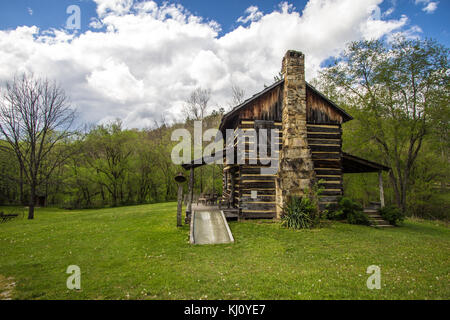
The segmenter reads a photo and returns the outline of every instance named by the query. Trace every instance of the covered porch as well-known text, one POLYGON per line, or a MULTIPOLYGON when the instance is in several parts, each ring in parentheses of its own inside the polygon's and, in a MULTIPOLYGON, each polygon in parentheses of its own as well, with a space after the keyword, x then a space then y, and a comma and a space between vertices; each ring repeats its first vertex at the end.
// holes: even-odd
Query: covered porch
POLYGON ((343 152, 342 155, 342 164, 343 174, 366 173, 378 173, 378 180, 380 207, 382 208, 385 206, 384 191, 382 173, 384 171, 389 172, 390 168, 385 166, 362 158, 343 152))
MULTIPOLYGON (((226 153, 226 149, 221 152, 213 153, 208 162, 205 162, 204 158, 191 161, 190 163, 182 164, 183 169, 189 171, 188 190, 187 198, 185 202, 186 204, 186 215, 185 222, 186 224, 190 223, 191 218, 193 211, 199 211, 199 212, 215 210, 221 210, 227 219, 239 219, 239 209, 235 204, 233 197, 227 197, 227 195, 218 196, 217 194, 194 194, 195 174, 195 169, 209 164, 214 161, 221 159, 226 153)), ((223 173, 219 174, 222 176, 223 173)))
MULTIPOLYGON (((208 163, 203 159, 194 160, 189 163, 183 164, 182 167, 189 172, 189 177, 188 192, 186 202, 186 216, 185 223, 189 223, 193 211, 222 210, 227 219, 234 218, 239 219, 240 209, 234 195, 235 186, 235 182, 233 178, 229 179, 227 178, 225 183, 230 184, 230 193, 224 193, 221 197, 215 196, 208 197, 206 196, 194 195, 195 169, 206 165, 213 161, 220 159, 225 155, 226 150, 221 151, 216 154, 212 154, 208 163)), ((379 205, 381 208, 385 206, 384 189, 383 184, 382 171, 390 171, 390 168, 378 163, 355 156, 348 153, 342 152, 342 174, 369 173, 378 173, 379 205)), ((224 177, 233 177, 233 171, 238 167, 232 166, 227 166, 223 169, 224 177)))

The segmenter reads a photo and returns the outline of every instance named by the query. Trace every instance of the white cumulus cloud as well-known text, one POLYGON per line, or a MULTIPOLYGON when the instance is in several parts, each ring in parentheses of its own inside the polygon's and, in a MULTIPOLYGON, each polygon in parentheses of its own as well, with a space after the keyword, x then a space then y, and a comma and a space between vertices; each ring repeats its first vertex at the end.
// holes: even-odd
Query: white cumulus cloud
POLYGON ((250 21, 256 21, 260 19, 263 15, 264 14, 260 11, 259 10, 257 6, 250 6, 250 7, 246 9, 245 13, 247 13, 247 15, 246 17, 242 16, 237 19, 237 22, 241 22, 245 24, 246 23, 250 21))
POLYGON ((179 4, 164 3, 160 5, 153 1, 111 0, 94 0, 97 4, 97 17, 91 20, 90 30, 75 35, 64 30, 41 30, 37 27, 18 27, 13 30, 0 30, 0 85, 10 80, 19 72, 29 72, 55 79, 64 87, 80 114, 80 122, 103 123, 120 117, 127 127, 143 127, 151 125, 163 116, 167 119, 180 119, 184 102, 192 90, 199 86, 211 89, 211 107, 226 106, 231 97, 231 82, 241 87, 250 95, 262 90, 264 84, 270 84, 280 69, 282 56, 289 49, 300 50, 306 54, 306 76, 308 80, 316 75, 323 61, 332 56, 339 55, 349 41, 378 38, 400 32, 408 27, 408 18, 402 15, 400 19, 387 19, 375 14, 382 0, 310 0, 301 11, 285 1, 273 12, 263 13, 255 6, 248 8, 236 28, 219 36, 220 25, 215 21, 192 14, 179 4))
POLYGON ((418 5, 423 5, 422 11, 427 12, 425 13, 430 14, 437 10, 437 6, 438 8, 439 1, 423 0, 415 0, 415 4, 418 5))
POLYGON ((437 9, 438 5, 439 2, 429 2, 422 10, 426 12, 427 13, 431 14, 432 13, 437 9))

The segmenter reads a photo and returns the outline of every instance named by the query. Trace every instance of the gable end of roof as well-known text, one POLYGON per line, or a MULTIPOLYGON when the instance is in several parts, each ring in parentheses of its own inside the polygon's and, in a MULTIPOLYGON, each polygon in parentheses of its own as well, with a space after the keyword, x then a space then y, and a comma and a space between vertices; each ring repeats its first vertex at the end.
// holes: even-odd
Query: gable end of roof
MULTIPOLYGON (((284 79, 281 79, 266 88, 260 92, 254 95, 240 104, 235 107, 230 111, 223 116, 218 130, 222 130, 225 123, 229 119, 247 106, 253 101, 275 88, 283 84, 284 84, 284 79)), ((306 86, 312 91, 318 95, 328 103, 339 113, 343 116, 343 123, 348 121, 353 120, 353 117, 344 110, 338 106, 332 101, 319 91, 307 82, 306 81, 306 86)))

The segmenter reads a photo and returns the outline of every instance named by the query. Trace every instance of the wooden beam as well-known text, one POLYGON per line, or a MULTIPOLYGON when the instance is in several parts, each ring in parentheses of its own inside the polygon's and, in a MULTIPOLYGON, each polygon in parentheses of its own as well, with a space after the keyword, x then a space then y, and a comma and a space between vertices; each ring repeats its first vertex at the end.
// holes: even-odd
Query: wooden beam
POLYGON ((307 124, 307 127, 316 127, 333 128, 338 128, 339 130, 340 126, 341 125, 336 124, 307 124))

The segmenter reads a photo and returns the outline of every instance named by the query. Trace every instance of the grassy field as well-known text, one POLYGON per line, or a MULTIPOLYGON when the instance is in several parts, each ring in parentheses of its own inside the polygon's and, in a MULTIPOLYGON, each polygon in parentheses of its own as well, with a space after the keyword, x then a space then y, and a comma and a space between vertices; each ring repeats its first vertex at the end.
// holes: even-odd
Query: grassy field
POLYGON ((401 227, 382 230, 333 222, 318 230, 293 231, 281 228, 278 223, 259 221, 231 222, 230 226, 236 241, 233 245, 193 246, 188 243, 189 227, 176 228, 175 203, 160 204, 97 210, 69 211, 54 209, 38 209, 35 220, 18 219, 0 225, 0 297, 18 299, 450 299, 449 273, 450 269, 450 230, 438 222, 408 221, 401 227), (66 270, 69 265, 78 265, 81 269, 81 290, 68 290, 66 286, 66 270), (381 290, 368 290, 366 268, 371 265, 378 265, 381 269, 381 290))

